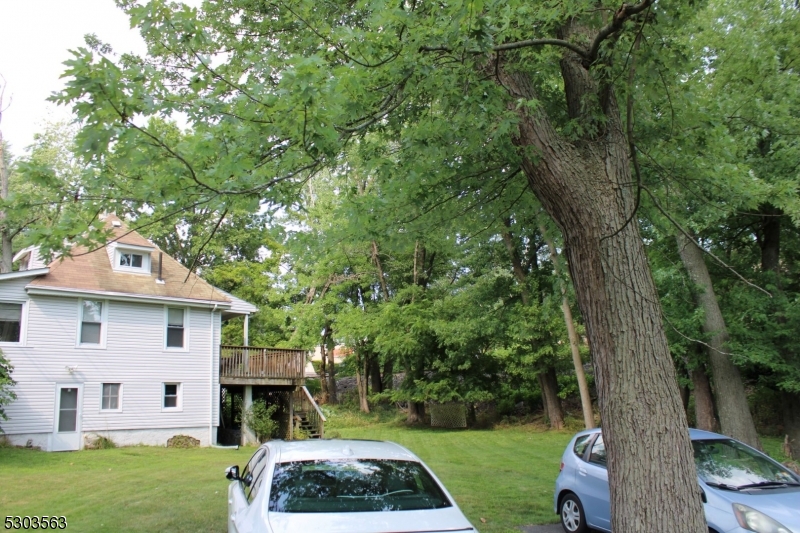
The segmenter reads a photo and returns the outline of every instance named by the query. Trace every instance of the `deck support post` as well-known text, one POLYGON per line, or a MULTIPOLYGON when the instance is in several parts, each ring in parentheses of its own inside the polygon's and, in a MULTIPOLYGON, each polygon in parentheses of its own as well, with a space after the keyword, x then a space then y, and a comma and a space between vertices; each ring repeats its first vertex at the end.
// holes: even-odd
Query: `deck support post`
POLYGON ((242 407, 241 426, 241 445, 246 445, 252 442, 255 442, 256 438, 252 431, 247 426, 245 421, 246 419, 245 415, 247 411, 253 404, 252 393, 252 386, 249 385, 244 386, 242 407))
POLYGON ((295 388, 289 395, 289 434, 288 439, 293 441, 294 417, 294 407, 293 403, 295 388))
POLYGON ((248 346, 249 344, 249 314, 245 314, 247 315, 244 315, 243 334, 243 346, 248 346))

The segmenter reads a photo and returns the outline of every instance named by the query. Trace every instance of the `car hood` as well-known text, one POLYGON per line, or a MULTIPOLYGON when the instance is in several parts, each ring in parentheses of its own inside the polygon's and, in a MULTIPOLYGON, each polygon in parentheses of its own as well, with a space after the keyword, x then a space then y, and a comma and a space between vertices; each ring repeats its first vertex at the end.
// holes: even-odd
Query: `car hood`
POLYGON ((451 533, 462 532, 477 533, 457 507, 431 510, 380 512, 330 513, 280 513, 270 512, 267 517, 273 533, 293 533, 299 531, 306 531, 316 533, 451 533))
POLYGON ((800 508, 800 488, 769 489, 751 490, 738 492, 713 489, 715 493, 732 504, 739 503, 750 507, 774 519, 793 532, 800 533, 800 513, 796 510, 800 508))

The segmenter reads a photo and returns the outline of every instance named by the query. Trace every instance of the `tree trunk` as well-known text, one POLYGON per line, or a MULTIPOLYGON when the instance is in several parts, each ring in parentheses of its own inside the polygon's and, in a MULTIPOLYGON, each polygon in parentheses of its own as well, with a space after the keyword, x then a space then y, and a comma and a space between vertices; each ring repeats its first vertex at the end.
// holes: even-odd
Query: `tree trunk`
POLYGON ((692 282, 696 285, 695 296, 699 306, 704 312, 703 331, 711 336, 706 347, 708 353, 721 429, 723 433, 757 448, 762 449, 749 408, 743 383, 738 369, 726 353, 725 344, 729 338, 702 252, 696 244, 682 233, 677 238, 680 256, 692 282))
POLYGON ((394 388, 394 361, 390 357, 386 356, 383 366, 382 380, 383 390, 390 390, 394 388))
POLYGON ((696 428, 714 432, 718 430, 717 423, 714 413, 714 406, 712 393, 708 377, 703 367, 698 367, 690 370, 694 393, 695 405, 696 428))
MULTIPOLYGON (((567 328, 573 363, 579 388, 585 427, 587 429, 595 427, 594 418, 590 394, 584 371, 579 349, 579 341, 567 295, 567 290, 563 281, 559 276, 559 282, 562 298, 562 310, 567 328)), ((540 230, 547 243, 550 252, 550 256, 558 276, 560 263, 559 258, 551 239, 547 237, 543 225, 540 230)))
POLYGON ((608 455, 608 470, 613 530, 622 533, 651 533, 655 531, 707 533, 692 451, 674 369, 662 323, 660 306, 636 221, 629 222, 637 201, 628 159, 628 145, 621 128, 619 112, 610 89, 597 86, 578 55, 566 52, 561 65, 570 116, 603 113, 607 119, 597 125, 596 136, 582 141, 570 141, 562 137, 551 124, 542 106, 517 105, 519 101, 537 101, 531 78, 523 73, 506 71, 501 64, 490 66, 498 82, 510 92, 509 109, 517 113, 518 129, 514 141, 520 148, 521 166, 534 193, 562 231, 569 266, 593 354, 599 405, 608 455), (642 486, 658 490, 643 491, 642 486), (592 106, 596 101, 603 109, 592 106))
MULTIPOLYGON (((5 221, 6 215, 5 210, 0 210, 0 273, 7 273, 12 272, 12 261, 13 257, 12 242, 9 229, 5 221)), ((6 156, 3 135, 0 129, 0 199, 5 200, 8 198, 9 191, 8 170, 5 162, 6 156)), ((2 97, 0 97, 0 122, 2 119, 2 108, 3 104, 2 97)), ((3 91, 6 88, 2 87, 3 91)))
POLYGON ((320 379, 321 389, 321 403, 324 404, 328 402, 328 396, 327 363, 326 345, 323 338, 323 342, 320 346, 320 352, 321 358, 319 375, 320 379))
POLYGON ((564 423, 563 412, 560 399, 558 396, 558 386, 556 373, 554 367, 550 366, 540 372, 537 377, 542 390, 542 394, 545 411, 551 429, 564 429, 564 423))
POLYGON ((359 407, 362 412, 366 413, 370 412, 368 401, 367 399, 368 395, 367 385, 368 381, 368 376, 369 358, 367 354, 361 354, 357 351, 354 355, 356 359, 356 382, 359 399, 359 407))
POLYGON ((407 424, 414 425, 421 424, 424 420, 424 404, 419 402, 408 401, 408 410, 406 422, 407 424))
POLYGON ((334 351, 329 349, 329 355, 327 381, 328 403, 334 405, 338 404, 338 399, 337 386, 335 378, 335 366, 334 351))
POLYGON ((796 460, 800 460, 800 394, 784 392, 781 396, 782 400, 784 431, 787 437, 789 450, 792 459, 796 460))
MULTIPOLYGON (((761 251, 761 266, 763 272, 773 272, 778 294, 783 295, 783 290, 780 275, 780 254, 781 220, 782 211, 771 204, 761 205, 760 210, 762 214, 761 233, 759 244, 761 251)), ((800 394, 782 391, 781 396, 782 411, 787 449, 792 459, 800 461, 800 394)), ((782 355, 787 362, 792 360, 791 355, 783 348, 782 355)), ((785 317, 779 316, 776 320, 785 323, 785 317)))
POLYGON ((374 393, 378 393, 383 392, 383 384, 381 376, 380 367, 379 361, 377 355, 373 355, 370 359, 369 366, 369 373, 372 391, 374 393))

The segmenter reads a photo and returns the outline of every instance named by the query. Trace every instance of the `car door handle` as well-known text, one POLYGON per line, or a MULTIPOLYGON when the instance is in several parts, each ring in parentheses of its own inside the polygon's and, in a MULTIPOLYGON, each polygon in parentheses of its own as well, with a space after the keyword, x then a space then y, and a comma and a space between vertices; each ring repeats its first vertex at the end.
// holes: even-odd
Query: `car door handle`
POLYGON ((579 467, 578 472, 581 476, 585 476, 587 475, 587 471, 584 469, 579 467))

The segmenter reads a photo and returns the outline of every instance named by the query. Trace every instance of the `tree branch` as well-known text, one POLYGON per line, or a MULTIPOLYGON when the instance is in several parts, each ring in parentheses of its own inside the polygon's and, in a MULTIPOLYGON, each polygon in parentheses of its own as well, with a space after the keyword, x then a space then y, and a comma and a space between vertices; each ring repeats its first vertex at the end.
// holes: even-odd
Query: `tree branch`
POLYGON ((600 46, 604 40, 621 29, 625 21, 648 8, 653 4, 655 0, 642 0, 639 4, 631 5, 623 3, 621 7, 615 12, 611 22, 601 29, 596 35, 588 52, 585 56, 589 64, 593 63, 597 58, 600 46))

